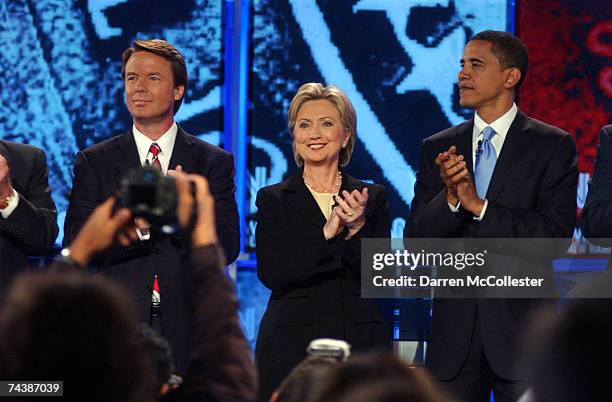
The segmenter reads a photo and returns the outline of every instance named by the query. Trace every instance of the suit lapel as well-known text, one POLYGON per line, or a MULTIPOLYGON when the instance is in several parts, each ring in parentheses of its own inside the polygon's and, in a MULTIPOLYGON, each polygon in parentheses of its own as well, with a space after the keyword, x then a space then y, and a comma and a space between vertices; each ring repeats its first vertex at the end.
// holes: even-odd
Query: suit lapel
POLYGON ((302 216, 309 222, 316 227, 322 228, 326 224, 326 219, 313 196, 304 183, 302 177, 303 170, 301 168, 297 173, 285 181, 282 187, 283 194, 283 198, 296 212, 298 214, 302 216))
POLYGON ((502 150, 496 163, 487 193, 487 198, 494 200, 497 198, 501 190, 516 168, 517 162, 520 158, 521 153, 529 149, 529 137, 524 134, 525 125, 527 121, 526 115, 519 111, 511 125, 503 144, 502 150))
MULTIPOLYGON (((131 129, 121 135, 116 144, 111 156, 113 163, 116 184, 119 184, 121 178, 128 170, 142 166, 142 161, 139 160, 139 156, 135 140, 131 129)), ((178 127, 177 134, 173 151, 169 165, 170 169, 175 169, 176 165, 181 164, 183 168, 186 172, 192 172, 195 165, 195 161, 197 157, 197 151, 191 146, 195 140, 185 132, 182 128, 178 127)))
POLYGON ((131 129, 121 135, 116 144, 116 148, 113 150, 112 154, 114 169, 114 179, 117 185, 118 185, 125 172, 134 168, 141 167, 143 163, 139 160, 139 156, 135 141, 131 129))
POLYGON ((192 146, 196 140, 192 136, 188 135, 179 125, 173 150, 169 164, 169 169, 175 169, 177 165, 181 165, 185 172, 195 172, 195 163, 197 159, 197 148, 192 146))
POLYGON ((473 130, 474 124, 473 119, 471 119, 462 124, 457 127, 455 143, 457 147, 457 155, 463 155, 465 159, 464 159, 468 168, 469 173, 473 176, 473 130))

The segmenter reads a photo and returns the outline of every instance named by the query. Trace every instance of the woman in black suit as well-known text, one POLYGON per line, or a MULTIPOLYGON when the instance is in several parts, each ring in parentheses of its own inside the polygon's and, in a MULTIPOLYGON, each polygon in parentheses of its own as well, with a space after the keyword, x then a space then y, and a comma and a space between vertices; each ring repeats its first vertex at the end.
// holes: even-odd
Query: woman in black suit
POLYGON ((258 277, 272 291, 266 312, 261 321, 257 342, 256 355, 260 376, 260 401, 266 401, 291 369, 306 356, 306 348, 311 340, 324 337, 342 339, 350 343, 353 351, 390 346, 390 336, 374 302, 360 297, 360 239, 368 237, 388 237, 390 233, 388 207, 383 187, 375 184, 367 184, 352 177, 339 169, 348 164, 355 144, 356 114, 351 102, 339 88, 315 83, 301 85, 291 104, 288 112, 289 130, 293 139, 294 158, 300 169, 296 174, 281 183, 263 188, 258 193, 256 203, 258 207, 256 236, 257 244, 258 277))

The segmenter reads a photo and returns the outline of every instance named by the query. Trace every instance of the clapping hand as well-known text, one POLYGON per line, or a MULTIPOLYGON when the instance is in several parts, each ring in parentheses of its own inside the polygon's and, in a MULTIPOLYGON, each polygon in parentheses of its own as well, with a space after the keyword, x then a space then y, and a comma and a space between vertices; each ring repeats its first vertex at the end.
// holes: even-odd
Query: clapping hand
POLYGON ((351 192, 344 190, 340 195, 334 197, 338 205, 333 209, 330 217, 324 227, 324 236, 328 240, 336 236, 341 232, 343 228, 347 229, 350 237, 356 234, 365 224, 365 211, 369 195, 367 186, 360 191, 355 189, 351 192))
POLYGON ((336 200, 338 203, 338 207, 334 208, 334 212, 338 215, 341 220, 343 226, 348 228, 350 238, 357 233, 365 224, 365 215, 366 207, 369 196, 367 187, 364 187, 361 191, 355 190, 349 193, 346 189, 342 193, 343 198, 336 196, 336 200))
POLYGON ((0 154, 0 201, 4 200, 7 197, 11 194, 13 190, 11 185, 10 178, 10 171, 8 163, 6 159, 0 154))
POLYGON ((463 155, 457 155, 457 151, 456 146, 452 145, 447 151, 439 153, 435 161, 440 170, 440 175, 446 187, 447 202, 451 205, 455 206, 460 202, 463 208, 476 216, 480 216, 485 201, 478 197, 472 177, 467 167, 467 164, 463 155))
POLYGON ((463 180, 469 177, 469 172, 463 155, 456 155, 457 149, 453 144, 447 151, 439 153, 435 160, 435 164, 440 168, 440 176, 446 187, 447 202, 451 205, 456 206, 459 201, 459 198, 457 192, 457 185, 463 180))

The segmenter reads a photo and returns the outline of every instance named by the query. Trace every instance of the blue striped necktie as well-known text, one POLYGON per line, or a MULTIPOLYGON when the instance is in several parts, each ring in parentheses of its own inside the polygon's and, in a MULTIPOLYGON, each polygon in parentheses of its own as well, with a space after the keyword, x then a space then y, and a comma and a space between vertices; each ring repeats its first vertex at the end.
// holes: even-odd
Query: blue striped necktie
POLYGON ((483 129, 483 140, 478 145, 476 152, 475 169, 474 169, 476 189, 479 197, 483 199, 486 197, 487 192, 497 159, 496 151, 491 142, 491 139, 496 133, 492 127, 488 126, 483 129))

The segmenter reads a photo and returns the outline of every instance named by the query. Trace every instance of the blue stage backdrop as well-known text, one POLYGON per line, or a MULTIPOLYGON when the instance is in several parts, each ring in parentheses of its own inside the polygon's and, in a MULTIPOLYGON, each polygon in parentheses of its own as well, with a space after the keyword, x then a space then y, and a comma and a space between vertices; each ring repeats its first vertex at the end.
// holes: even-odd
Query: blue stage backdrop
POLYGON ((130 127, 131 120, 124 103, 123 85, 120 73, 122 51, 138 38, 164 38, 178 47, 186 57, 190 81, 187 96, 176 118, 186 130, 218 145, 223 128, 222 91, 223 78, 222 65, 223 60, 222 2, 201 0, 87 0, 74 1, 70 0, 0 1, 0 41, 2 48, 0 55, 0 138, 37 145, 47 151, 53 197, 60 213, 59 223, 62 228, 67 204, 67 195, 72 183, 72 168, 75 154, 78 150, 110 137, 130 127))

